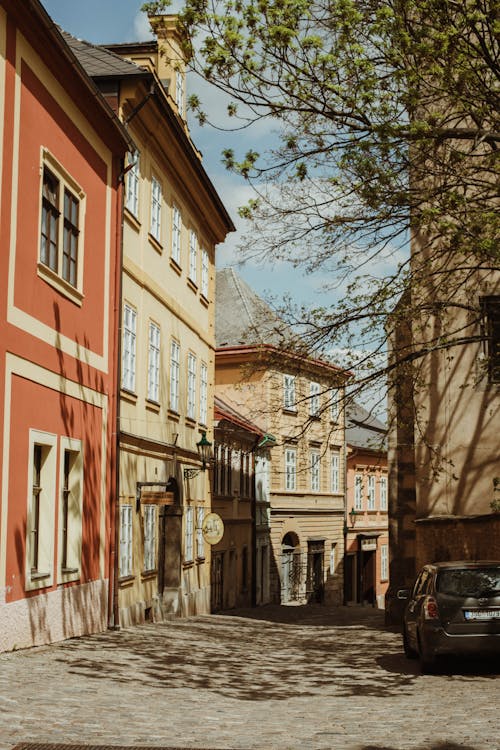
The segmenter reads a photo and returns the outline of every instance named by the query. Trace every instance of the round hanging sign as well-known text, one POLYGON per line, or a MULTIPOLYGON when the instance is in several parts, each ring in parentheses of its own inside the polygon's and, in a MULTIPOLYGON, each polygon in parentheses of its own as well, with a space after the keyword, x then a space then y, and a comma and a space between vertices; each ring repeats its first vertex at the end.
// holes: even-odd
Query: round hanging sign
POLYGON ((215 545, 222 539, 224 532, 224 524, 222 519, 217 513, 209 513, 204 519, 202 526, 202 532, 204 540, 211 545, 215 545))

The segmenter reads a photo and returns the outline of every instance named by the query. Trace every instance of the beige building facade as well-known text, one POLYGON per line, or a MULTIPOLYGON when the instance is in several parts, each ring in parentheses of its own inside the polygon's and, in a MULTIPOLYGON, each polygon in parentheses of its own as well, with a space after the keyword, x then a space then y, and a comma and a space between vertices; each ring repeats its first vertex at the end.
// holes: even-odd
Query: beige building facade
POLYGON ((346 373, 334 365, 321 361, 299 357, 272 343, 232 344, 233 341, 260 336, 268 342, 272 340, 271 327, 276 323, 270 310, 266 312, 264 304, 231 269, 217 272, 217 316, 216 393, 226 402, 274 436, 276 444, 271 453, 269 500, 270 505, 271 557, 269 564, 270 594, 273 601, 282 603, 324 601, 341 604, 343 599, 343 580, 345 489, 345 427, 342 407, 346 373))
POLYGON ((137 147, 125 166, 125 196, 123 216, 123 250, 119 443, 119 503, 116 521, 119 547, 115 610, 121 625, 210 611, 210 548, 199 541, 200 527, 211 506, 208 472, 192 470, 201 468, 196 445, 204 433, 212 434, 214 381, 214 284, 215 248, 234 227, 201 163, 201 156, 191 141, 185 117, 185 68, 175 16, 151 18, 158 39, 145 43, 117 45, 93 52, 89 45, 81 54, 96 82, 127 127, 137 147))

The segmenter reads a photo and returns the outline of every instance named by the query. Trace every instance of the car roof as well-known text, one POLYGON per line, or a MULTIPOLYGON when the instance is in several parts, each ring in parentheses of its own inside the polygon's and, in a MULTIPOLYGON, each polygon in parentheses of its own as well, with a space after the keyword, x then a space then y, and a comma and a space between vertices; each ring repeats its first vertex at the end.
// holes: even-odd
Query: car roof
POLYGON ((500 560, 492 561, 494 560, 482 560, 474 561, 461 560, 457 561, 434 562, 423 567, 439 570, 443 569, 468 568, 472 569, 481 567, 500 566, 500 560))

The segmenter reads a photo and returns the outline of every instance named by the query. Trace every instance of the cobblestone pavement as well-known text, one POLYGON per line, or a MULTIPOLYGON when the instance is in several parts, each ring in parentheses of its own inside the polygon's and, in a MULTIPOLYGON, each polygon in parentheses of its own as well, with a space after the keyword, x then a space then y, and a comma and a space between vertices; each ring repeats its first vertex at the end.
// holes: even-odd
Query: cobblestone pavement
POLYGON ((383 613, 369 608, 331 608, 315 605, 306 607, 273 606, 153 624, 71 640, 59 644, 0 655, 0 750, 9 750, 21 742, 170 747, 223 750, 500 750, 500 683, 497 664, 450 664, 439 675, 421 676, 415 663, 404 659, 399 634, 383 627, 383 613))

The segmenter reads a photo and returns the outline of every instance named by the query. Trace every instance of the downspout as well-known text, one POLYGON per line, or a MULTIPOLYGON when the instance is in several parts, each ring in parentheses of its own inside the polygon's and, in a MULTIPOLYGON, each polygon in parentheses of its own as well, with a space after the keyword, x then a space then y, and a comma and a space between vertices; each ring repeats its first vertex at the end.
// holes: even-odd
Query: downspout
POLYGON ((112 490, 112 504, 110 539, 111 540, 109 589, 108 594, 108 629, 120 630, 118 581, 119 575, 119 561, 118 557, 119 543, 120 513, 120 424, 121 402, 120 396, 121 384, 121 373, 122 309, 122 280, 123 258, 124 197, 124 165, 122 161, 118 182, 116 214, 117 242, 119 248, 115 277, 115 295, 114 320, 118 322, 116 334, 114 338, 116 371, 115 390, 116 405, 115 410, 116 417, 114 437, 114 480, 112 490))
POLYGON ((347 478, 348 474, 347 459, 347 441, 345 419, 345 409, 344 412, 344 438, 343 442, 344 456, 344 469, 343 473, 344 477, 344 526, 343 530, 344 542, 343 569, 343 605, 347 606, 347 588, 346 573, 348 528, 347 505, 347 478))

